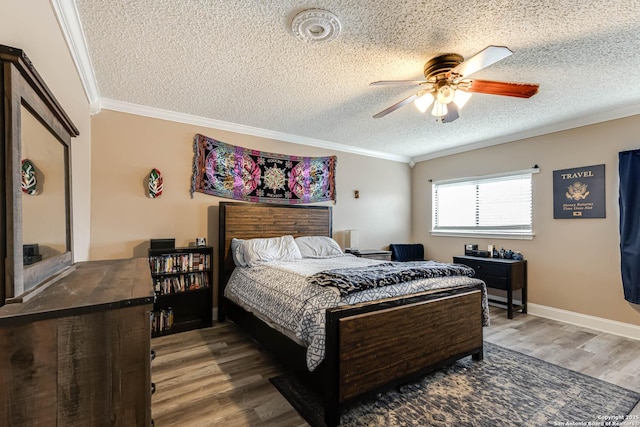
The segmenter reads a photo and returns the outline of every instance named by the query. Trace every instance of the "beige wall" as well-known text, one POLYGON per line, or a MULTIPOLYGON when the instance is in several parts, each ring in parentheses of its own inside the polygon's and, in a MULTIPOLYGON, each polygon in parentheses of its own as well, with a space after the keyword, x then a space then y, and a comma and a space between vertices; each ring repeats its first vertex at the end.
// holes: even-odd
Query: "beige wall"
POLYGON ((73 231, 73 246, 75 261, 82 261, 88 259, 89 249, 90 187, 91 125, 89 107, 81 82, 49 0, 0 0, 0 44, 6 45, 22 49, 30 58, 38 72, 80 132, 79 137, 73 139, 71 148, 72 158, 72 212, 74 224, 73 231))
POLYGON ((529 302, 631 324, 640 325, 640 306, 624 301, 620 273, 617 155, 619 151, 640 148, 640 115, 628 118, 612 121, 422 162, 415 166, 413 172, 413 240, 424 243, 429 258, 450 262, 453 256, 463 253, 465 243, 477 243, 482 248, 492 244, 523 252, 528 261, 529 281, 529 302), (536 164, 540 166, 540 173, 533 176, 533 224, 535 236, 531 241, 431 236, 429 232, 431 225, 431 186, 428 179, 438 180, 495 173, 529 168, 536 164), (606 219, 553 219, 552 188, 554 170, 592 165, 606 164, 606 219))
POLYGON ((38 244, 40 254, 44 259, 67 251, 67 214, 66 205, 64 145, 57 140, 26 108, 21 107, 21 130, 22 160, 29 159, 34 166, 36 181, 36 194, 32 195, 22 193, 22 230, 23 244, 38 244))
POLYGON ((195 192, 192 200, 189 192, 192 173, 194 134, 199 133, 231 144, 264 151, 301 156, 338 155, 336 176, 337 203, 324 203, 333 207, 333 222, 334 236, 342 245, 345 229, 359 229, 361 248, 387 248, 389 243, 409 241, 410 233, 410 188, 411 170, 407 164, 278 141, 112 111, 104 110, 92 118, 92 174, 91 259, 109 259, 136 256, 146 256, 150 238, 174 237, 178 246, 184 246, 194 242, 197 236, 207 237, 208 243, 217 246, 218 203, 224 199, 195 192), (153 199, 147 198, 144 180, 153 168, 160 169, 164 178, 164 190, 161 198, 153 199), (352 192, 357 189, 361 198, 355 199, 352 192))
MULTIPOLYGON (((419 163, 411 172, 405 164, 338 152, 338 203, 334 205, 334 236, 341 242, 343 229, 359 228, 361 248, 384 248, 390 242, 416 241, 425 243, 428 257, 444 261, 462 252, 464 243, 493 244, 523 251, 529 263, 530 302, 633 324, 640 324, 639 308, 623 300, 619 269, 617 205, 617 151, 639 148, 640 118, 633 117, 419 163), (477 175, 527 168, 539 164, 542 172, 534 177, 534 225, 536 237, 531 241, 434 237, 429 235, 431 190, 427 180, 477 175), (551 187, 553 170, 603 163, 607 169, 607 219, 553 220, 551 187), (357 188, 361 193, 360 199, 354 199, 351 194, 357 188)), ((41 75, 80 131, 72 144, 72 176, 75 261, 145 255, 148 238, 173 236, 179 245, 185 245, 203 234, 214 244, 217 237, 217 204, 221 199, 201 194, 189 197, 193 134, 199 132, 227 142, 261 150, 300 155, 328 155, 330 151, 261 138, 105 111, 90 119, 87 99, 50 3, 45 0, 0 0, 0 43, 24 49, 41 75), (153 201, 145 196, 143 181, 153 166, 159 168, 165 175, 165 195, 153 201)))

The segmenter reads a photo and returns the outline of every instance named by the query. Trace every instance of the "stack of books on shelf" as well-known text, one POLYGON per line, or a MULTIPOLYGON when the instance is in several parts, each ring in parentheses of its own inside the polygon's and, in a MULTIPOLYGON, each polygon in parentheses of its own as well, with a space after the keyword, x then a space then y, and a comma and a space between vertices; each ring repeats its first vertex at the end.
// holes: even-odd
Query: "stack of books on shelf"
POLYGON ((167 309, 160 310, 151 312, 151 325, 153 333, 162 332, 170 330, 173 325, 174 317, 172 308, 168 307, 167 309))
POLYGON ((190 273, 179 276, 161 277, 154 277, 154 290, 157 295, 162 295, 209 287, 209 275, 205 273, 190 273))
POLYGON ((176 273, 194 271, 203 271, 211 268, 211 260, 209 255, 198 253, 184 253, 180 254, 170 254, 153 256, 149 257, 151 272, 155 274, 166 273, 176 273))

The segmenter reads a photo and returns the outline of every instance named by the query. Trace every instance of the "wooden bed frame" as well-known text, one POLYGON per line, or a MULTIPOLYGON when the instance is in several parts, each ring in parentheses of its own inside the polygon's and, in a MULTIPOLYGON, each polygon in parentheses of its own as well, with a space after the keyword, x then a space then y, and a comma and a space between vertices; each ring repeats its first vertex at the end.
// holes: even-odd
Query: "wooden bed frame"
POLYGON ((261 344, 272 352, 288 366, 302 372, 322 391, 325 404, 325 422, 329 427, 339 424, 340 412, 344 405, 362 397, 408 381, 470 355, 477 361, 483 358, 483 343, 481 293, 481 286, 437 290, 346 306, 327 310, 325 360, 311 374, 306 367, 306 349, 272 328, 224 296, 224 289, 235 266, 230 253, 231 238, 247 239, 265 237, 317 235, 332 236, 332 208, 327 206, 287 206, 230 202, 220 202, 218 316, 220 322, 227 317, 245 329, 261 344))

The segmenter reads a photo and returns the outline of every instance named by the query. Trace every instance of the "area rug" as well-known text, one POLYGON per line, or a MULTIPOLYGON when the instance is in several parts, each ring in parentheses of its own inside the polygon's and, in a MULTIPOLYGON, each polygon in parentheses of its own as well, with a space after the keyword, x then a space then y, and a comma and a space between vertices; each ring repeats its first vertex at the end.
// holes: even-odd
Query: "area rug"
MULTIPOLYGON (((427 375, 413 383, 382 393, 374 398, 363 400, 345 409, 341 417, 341 426, 484 426, 562 426, 575 425, 606 426, 607 421, 616 420, 620 422, 634 407, 640 398, 640 393, 617 386, 490 343, 485 342, 483 361, 477 362, 467 357, 446 368, 427 375)), ((270 379, 272 383, 312 427, 324 426, 323 406, 319 396, 294 375, 287 374, 270 379)))

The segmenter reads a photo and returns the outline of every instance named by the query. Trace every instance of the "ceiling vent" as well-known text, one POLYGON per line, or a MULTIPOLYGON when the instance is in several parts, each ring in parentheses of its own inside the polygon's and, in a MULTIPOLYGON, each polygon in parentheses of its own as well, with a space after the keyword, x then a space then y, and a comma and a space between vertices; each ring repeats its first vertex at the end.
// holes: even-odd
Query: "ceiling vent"
POLYGON ((341 28, 341 24, 336 15, 328 11, 320 9, 308 9, 297 14, 292 21, 292 32, 297 38, 303 41, 313 43, 330 41, 334 39, 340 34, 341 28))

